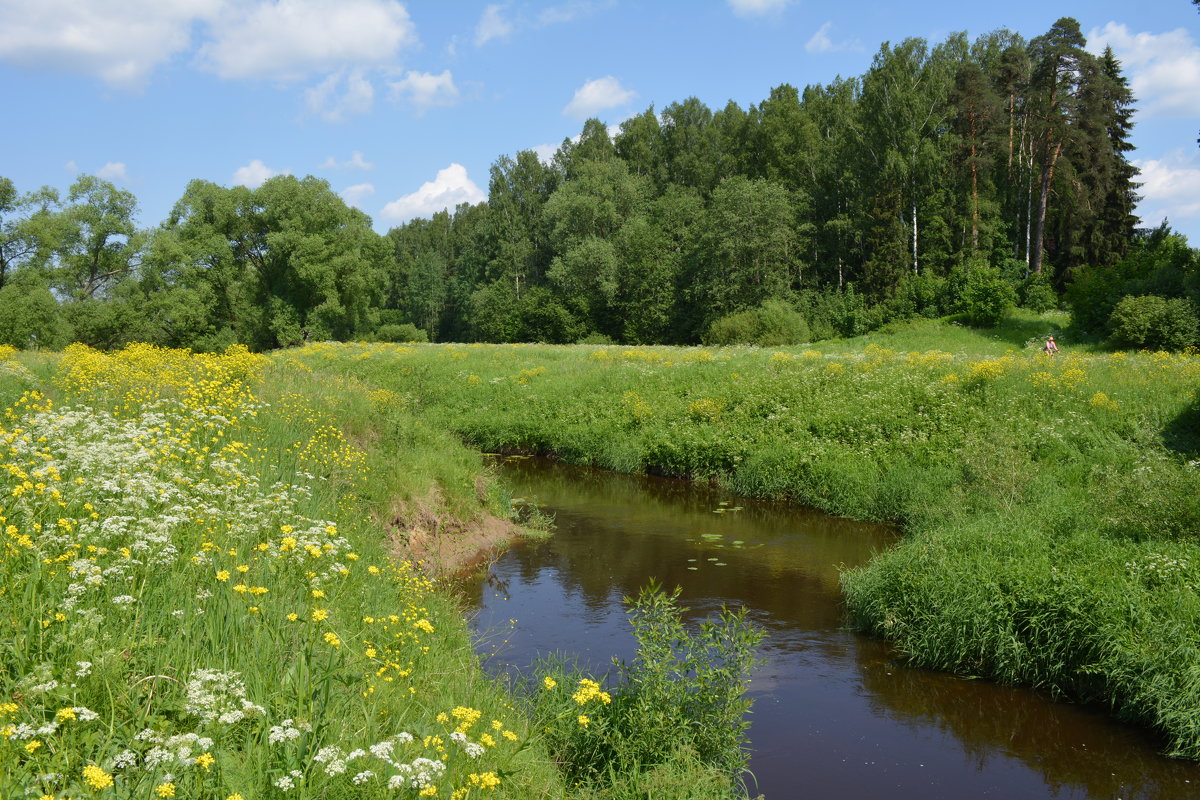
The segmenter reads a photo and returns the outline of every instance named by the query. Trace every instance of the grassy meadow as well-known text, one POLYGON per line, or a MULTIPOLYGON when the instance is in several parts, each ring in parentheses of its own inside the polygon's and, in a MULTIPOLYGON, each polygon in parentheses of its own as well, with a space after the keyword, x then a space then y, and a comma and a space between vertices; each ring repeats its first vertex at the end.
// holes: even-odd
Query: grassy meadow
POLYGON ((908 323, 865 338, 778 350, 607 346, 316 344, 259 357, 237 347, 213 356, 136 344, 110 355, 75 345, 60 354, 0 352, 0 527, 5 533, 0 578, 0 797, 78 798, 599 797, 726 797, 739 792, 742 694, 757 635, 730 617, 686 640, 669 596, 650 594, 631 613, 642 654, 606 686, 557 665, 543 665, 526 687, 502 685, 482 675, 457 602, 402 557, 405 533, 425 524, 452 536, 473 519, 510 513, 510 499, 488 472, 478 451, 536 451, 576 463, 713 480, 746 495, 796 500, 847 516, 903 524, 905 541, 842 578, 850 620, 890 640, 915 664, 1038 687, 1060 696, 1107 703, 1116 714, 1159 730, 1170 753, 1200 759, 1200 409, 1200 357, 1194 354, 1096 352, 1068 344, 1057 358, 1039 354, 1034 342, 1063 319, 1024 315, 987 334, 945 322, 908 323), (723 664, 694 663, 695 653, 722 653, 723 664), (665 679, 683 663, 694 683, 665 679))
POLYGON ((1064 318, 1025 315, 985 333, 946 322, 907 323, 865 338, 796 348, 685 348, 620 346, 316 344, 275 354, 280 369, 311 370, 329 380, 388 392, 388 406, 435 430, 450 431, 481 450, 548 453, 567 462, 715 480, 744 495, 796 500, 845 516, 901 523, 908 534, 903 544, 844 576, 845 597, 853 624, 891 639, 914 664, 1039 687, 1060 697, 1106 703, 1116 715, 1160 730, 1168 753, 1200 759, 1200 502, 1200 411, 1197 406, 1200 357, 1193 353, 1104 353, 1068 344, 1057 358, 1038 352, 1038 336, 1063 325, 1064 318))

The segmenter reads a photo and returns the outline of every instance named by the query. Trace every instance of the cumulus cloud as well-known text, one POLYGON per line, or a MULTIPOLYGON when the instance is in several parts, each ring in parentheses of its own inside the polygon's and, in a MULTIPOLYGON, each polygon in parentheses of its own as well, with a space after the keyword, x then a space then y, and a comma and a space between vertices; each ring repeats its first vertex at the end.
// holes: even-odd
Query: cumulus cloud
POLYGON ((192 28, 197 21, 214 19, 225 0, 91 0, 87 3, 76 0, 0 0, 0 59, 26 67, 55 69, 94 76, 115 87, 130 89, 141 88, 156 68, 191 46, 192 28))
POLYGON ((434 106, 448 106, 457 103, 460 95, 459 90, 454 84, 451 72, 448 69, 437 75, 413 71, 409 71, 403 79, 390 84, 394 98, 406 100, 416 107, 419 114, 434 106))
POLYGON ((286 81, 300 80, 309 75, 352 67, 380 66, 392 63, 403 48, 417 43, 415 28, 404 5, 394 0, 281 0, 242 6, 223 14, 212 26, 212 40, 202 46, 199 53, 200 63, 223 78, 263 78, 286 81))
POLYGON ((564 109, 563 114, 580 119, 587 118, 603 110, 619 106, 628 102, 636 96, 636 92, 625 89, 615 77, 607 76, 602 78, 589 81, 577 90, 572 100, 564 109))
POLYGON ((108 162, 94 173, 96 177, 106 180, 123 183, 127 182, 128 178, 126 170, 126 164, 122 162, 108 162))
POLYGON ((478 203, 485 199, 485 193, 469 178, 466 168, 456 162, 439 171, 434 181, 424 183, 417 191, 388 203, 381 212, 381 217, 390 222, 399 224, 417 217, 428 217, 440 210, 452 210, 460 203, 478 203))
POLYGON ((64 170, 69 173, 74 174, 78 172, 78 165, 74 160, 70 160, 64 164, 64 170))
POLYGON ((1160 159, 1135 160, 1131 162, 1141 170, 1138 179, 1142 184, 1139 190, 1143 197, 1136 211, 1147 226, 1158 225, 1165 217, 1173 223, 1190 222, 1194 225, 1200 221, 1200 156, 1190 152, 1176 151, 1160 159))
POLYGON ((237 169, 233 176, 233 184, 246 186, 252 189, 260 186, 271 177, 281 174, 289 174, 287 170, 277 171, 267 166, 260 159, 254 159, 248 164, 237 169))
POLYGON ((476 46, 480 46, 494 39, 504 39, 514 31, 514 24, 504 16, 504 5, 494 4, 486 7, 479 21, 476 26, 474 39, 476 46))
POLYGON ((826 21, 805 44, 805 51, 816 54, 848 50, 861 50, 861 45, 857 39, 845 40, 838 42, 833 41, 829 35, 833 27, 832 22, 826 21))
POLYGON ((560 146, 549 144, 540 144, 530 148, 537 156, 542 163, 547 165, 551 164, 560 146))
POLYGON ((340 122, 351 116, 369 112, 373 104, 374 89, 371 83, 363 74, 361 68, 349 71, 340 70, 331 74, 316 85, 305 90, 306 104, 311 112, 330 122, 340 122))
POLYGON ((349 205, 362 209, 365 199, 375 193, 375 187, 370 183, 363 183, 350 186, 341 191, 340 195, 345 201, 349 205))
POLYGON ((328 156, 320 166, 321 169, 355 169, 368 170, 373 169, 374 164, 365 160, 361 151, 354 150, 349 159, 345 161, 339 161, 332 155, 328 156))
POLYGON ((1111 46, 1116 57, 1122 62, 1123 70, 1130 78, 1130 87, 1138 100, 1141 114, 1148 116, 1193 117, 1200 114, 1200 49, 1187 30, 1181 28, 1159 34, 1144 32, 1134 33, 1124 24, 1109 22, 1102 28, 1088 32, 1089 49, 1098 54, 1107 46, 1111 46))
POLYGON ((742 17, 763 16, 780 13, 786 6, 790 4, 791 0, 727 0, 730 7, 735 14, 742 17))

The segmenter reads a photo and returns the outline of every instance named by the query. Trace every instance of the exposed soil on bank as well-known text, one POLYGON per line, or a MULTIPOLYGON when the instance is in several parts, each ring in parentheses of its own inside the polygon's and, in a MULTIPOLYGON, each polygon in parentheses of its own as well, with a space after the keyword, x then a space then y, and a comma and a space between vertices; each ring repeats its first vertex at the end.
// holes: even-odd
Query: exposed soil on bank
POLYGON ((471 573, 489 563, 498 554, 504 551, 512 540, 523 535, 523 529, 513 522, 488 514, 472 520, 463 521, 454 517, 435 496, 426 501, 406 504, 398 503, 393 507, 388 524, 391 549, 394 556, 417 564, 432 577, 449 578, 471 573))

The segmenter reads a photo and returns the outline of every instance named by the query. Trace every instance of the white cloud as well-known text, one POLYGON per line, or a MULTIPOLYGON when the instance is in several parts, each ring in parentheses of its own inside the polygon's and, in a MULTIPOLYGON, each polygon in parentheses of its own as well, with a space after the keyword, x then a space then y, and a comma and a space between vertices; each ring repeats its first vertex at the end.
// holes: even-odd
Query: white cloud
POLYGON ((375 187, 369 183, 363 183, 350 186, 341 191, 340 195, 345 201, 349 205, 362 209, 365 199, 375 193, 375 187))
POLYGON ((833 27, 832 22, 826 21, 808 41, 805 45, 806 51, 814 54, 850 50, 862 50, 861 44, 857 39, 845 40, 838 42, 834 42, 829 35, 833 27))
POLYGON ((193 27, 197 21, 214 19, 225 0, 48 0, 0 0, 0 59, 26 67, 55 69, 95 76, 115 87, 134 89, 143 86, 153 71, 172 57, 190 47, 193 27))
POLYGON ((246 186, 253 189, 259 187, 268 179, 276 175, 289 174, 288 170, 277 171, 267 166, 260 159, 254 159, 247 165, 237 169, 233 176, 233 184, 246 186))
POLYGON ((494 4, 486 7, 475 29, 475 46, 480 46, 493 39, 504 39, 514 31, 514 24, 503 16, 504 5, 494 4))
POLYGON ((577 90, 572 100, 562 112, 566 115, 580 119, 589 117, 600 111, 625 104, 636 96, 636 92, 625 89, 614 76, 589 81, 577 90))
POLYGON ((551 164, 560 146, 549 144, 540 144, 530 148, 537 156, 542 163, 547 165, 551 164))
POLYGON ((122 162, 107 162, 104 166, 94 172, 95 176, 102 179, 117 182, 124 183, 128 181, 128 177, 126 171, 126 164, 122 162))
POLYGON ((78 165, 74 160, 70 160, 64 164, 64 170, 69 173, 74 174, 78 172, 78 165))
POLYGON ((469 178, 465 167, 457 163, 453 163, 446 168, 439 171, 434 181, 425 183, 415 192, 388 203, 381 211, 381 218, 394 223, 402 223, 417 217, 427 217, 441 210, 452 210, 460 203, 478 203, 486 198, 484 192, 469 178))
POLYGON ((790 4, 791 0, 727 0, 730 7, 736 15, 744 17, 757 16, 762 16, 780 13, 786 6, 790 4))
POLYGON ((1194 224, 1200 222, 1200 154, 1190 152, 1176 151, 1160 159, 1135 160, 1131 162, 1140 169, 1141 173, 1137 178, 1142 184, 1139 190, 1143 197, 1136 211, 1147 226, 1158 225, 1165 217, 1173 223, 1190 221, 1194 224))
POLYGON ((365 78, 361 69, 348 71, 340 70, 331 74, 316 85, 305 90, 306 103, 311 112, 330 122, 340 122, 350 116, 369 112, 373 104, 374 89, 370 81, 365 78))
POLYGON ((1186 29, 1181 28, 1159 34, 1144 32, 1133 34, 1125 24, 1110 22, 1100 29, 1094 29, 1088 33, 1089 50, 1099 54, 1106 46, 1111 46, 1125 73, 1130 77, 1130 87, 1138 101, 1141 114, 1148 116, 1193 117, 1200 115, 1200 49, 1186 29))
POLYGON ((321 169, 355 169, 368 170, 373 169, 374 165, 373 163, 365 161, 361 151, 355 150, 347 161, 340 162, 333 156, 328 156, 320 166, 321 169))
POLYGON ((423 113, 431 107, 454 105, 459 99, 459 89, 455 86, 451 72, 447 69, 438 75, 409 71, 403 79, 390 84, 393 92, 393 97, 406 99, 415 106, 419 113, 423 113))
POLYGON ((546 8, 538 14, 537 21, 540 26, 545 26, 570 22, 578 18, 590 15, 598 10, 614 6, 614 0, 608 0, 604 2, 590 2, 586 0, 567 0, 569 1, 560 5, 546 8))
POLYGON ((224 78, 266 78, 286 81, 300 80, 309 75, 356 66, 386 65, 394 61, 402 48, 417 43, 415 28, 405 7, 394 0, 278 0, 239 7, 239 13, 226 12, 212 26, 213 40, 200 47, 199 62, 224 78))

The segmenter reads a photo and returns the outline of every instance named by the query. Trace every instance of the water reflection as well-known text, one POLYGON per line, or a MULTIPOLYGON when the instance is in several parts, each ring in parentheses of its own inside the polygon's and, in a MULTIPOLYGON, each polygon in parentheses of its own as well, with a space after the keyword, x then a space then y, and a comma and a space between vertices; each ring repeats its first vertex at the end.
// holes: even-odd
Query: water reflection
POLYGON ((653 577, 669 588, 679 584, 693 616, 702 617, 723 605, 743 605, 767 631, 764 666, 753 676, 752 769, 767 797, 877 797, 1098 798, 1178 800, 1200 796, 1200 766, 1161 758, 1147 734, 1118 725, 1094 710, 1053 703, 1034 693, 900 667, 885 644, 843 630, 837 579, 838 565, 856 565, 895 540, 889 529, 829 517, 786 505, 746 501, 707 486, 574 468, 532 459, 506 463, 503 476, 521 494, 536 499, 557 515, 558 533, 546 544, 513 547, 485 578, 465 587, 476 608, 482 646, 493 668, 524 667, 539 655, 562 651, 602 673, 614 658, 631 658, 633 643, 621 602, 653 577))

